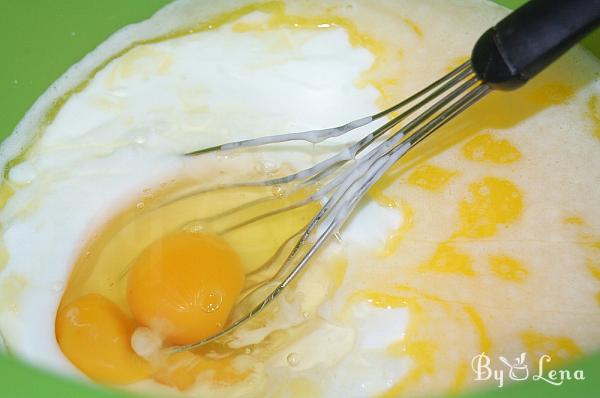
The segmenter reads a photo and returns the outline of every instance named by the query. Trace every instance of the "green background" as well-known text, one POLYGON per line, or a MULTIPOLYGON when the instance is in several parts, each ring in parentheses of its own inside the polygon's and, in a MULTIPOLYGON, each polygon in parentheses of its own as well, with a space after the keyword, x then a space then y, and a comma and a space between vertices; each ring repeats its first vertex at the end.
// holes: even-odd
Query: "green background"
MULTIPOLYGON (((0 0, 0 128, 0 140, 8 136, 27 110, 52 82, 112 33, 125 25, 148 18, 170 0, 0 0)), ((0 356, 0 397, 6 398, 65 397, 90 398, 110 398, 125 397, 124 394, 70 381, 34 368, 4 356, 0 356)), ((546 397, 585 397, 600 396, 600 355, 573 364, 573 368, 585 370, 586 381, 567 381, 562 387, 554 387, 542 382, 527 382, 468 395, 463 397, 502 397, 525 398, 541 396, 546 397)), ((596 55, 600 56, 600 31, 596 32, 584 42, 596 55)), ((517 6, 523 0, 497 0, 502 4, 511 7, 517 6)))

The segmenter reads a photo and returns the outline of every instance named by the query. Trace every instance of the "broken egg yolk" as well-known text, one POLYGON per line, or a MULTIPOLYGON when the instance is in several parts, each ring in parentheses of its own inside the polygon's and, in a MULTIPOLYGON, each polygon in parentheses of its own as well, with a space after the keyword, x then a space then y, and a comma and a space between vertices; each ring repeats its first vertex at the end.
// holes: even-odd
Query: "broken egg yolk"
POLYGON ((113 303, 101 295, 97 294, 87 294, 77 299, 60 309, 57 315, 55 327, 57 341, 63 352, 75 366, 95 381, 108 384, 127 384, 147 378, 152 374, 150 365, 143 359, 136 355, 130 344, 131 335, 135 327, 134 322, 125 316, 121 310, 113 303))
POLYGON ((220 332, 226 324, 230 313, 242 289, 244 281, 244 271, 238 256, 225 240, 214 234, 202 232, 198 233, 185 231, 172 234, 162 238, 147 247, 134 262, 129 277, 127 289, 127 300, 131 311, 137 323, 148 327, 159 333, 168 345, 180 345, 193 343, 220 332))

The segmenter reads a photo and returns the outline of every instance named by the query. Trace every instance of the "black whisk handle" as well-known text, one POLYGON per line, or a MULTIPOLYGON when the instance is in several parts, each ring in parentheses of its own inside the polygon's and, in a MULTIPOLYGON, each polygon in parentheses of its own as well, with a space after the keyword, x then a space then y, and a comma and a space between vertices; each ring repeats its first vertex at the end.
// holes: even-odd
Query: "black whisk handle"
POLYGON ((531 0, 502 20, 495 26, 482 35, 474 47, 471 60, 473 69, 479 78, 495 89, 508 90, 520 87, 559 57, 600 24, 600 0, 531 0))

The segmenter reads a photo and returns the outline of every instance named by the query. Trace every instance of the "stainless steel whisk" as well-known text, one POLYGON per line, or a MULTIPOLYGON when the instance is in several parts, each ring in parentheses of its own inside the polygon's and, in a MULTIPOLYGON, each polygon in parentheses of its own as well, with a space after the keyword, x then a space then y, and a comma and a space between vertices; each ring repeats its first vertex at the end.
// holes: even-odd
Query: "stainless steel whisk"
MULTIPOLYGON (((222 145, 187 153, 191 156, 217 151, 224 151, 292 141, 306 141, 317 144, 388 116, 390 120, 363 138, 351 144, 336 154, 304 170, 279 178, 256 182, 244 182, 217 189, 245 186, 287 186, 292 190, 313 187, 309 195, 288 206, 241 221, 238 225, 243 225, 314 202, 322 204, 320 209, 305 228, 289 239, 297 238, 288 256, 263 280, 258 280, 246 287, 233 313, 230 324, 221 332, 190 345, 171 347, 174 352, 196 348, 220 338, 234 330, 260 312, 288 286, 330 237, 340 229, 358 203, 373 184, 400 158, 427 137, 494 89, 508 90, 520 87, 552 62, 600 23, 600 0, 532 0, 482 35, 475 46, 470 59, 439 80, 405 100, 379 113, 333 128, 258 138, 222 145)), ((263 200, 241 204, 223 213, 228 215, 257 204, 263 200)))

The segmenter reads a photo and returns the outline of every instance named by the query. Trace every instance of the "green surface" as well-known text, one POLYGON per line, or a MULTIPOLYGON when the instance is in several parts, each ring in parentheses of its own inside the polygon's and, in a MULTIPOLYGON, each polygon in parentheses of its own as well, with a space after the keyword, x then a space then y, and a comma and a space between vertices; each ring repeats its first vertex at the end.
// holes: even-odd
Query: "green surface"
POLYGON ((146 19, 171 0, 0 0, 0 48, 2 52, 0 66, 0 139, 6 138, 36 99, 44 92, 46 88, 69 68, 114 32, 123 26, 146 19))
MULTIPOLYGON (((40 94, 70 66, 76 62, 120 27, 145 19, 170 0, 0 0, 0 47, 2 54, 0 65, 0 140, 7 136, 40 94)), ((124 394, 73 382, 30 367, 10 358, 0 356, 0 397, 7 398, 65 397, 90 398, 124 398, 124 394)), ((573 368, 585 370, 586 381, 568 381, 559 388, 540 381, 520 383, 464 396, 472 398, 510 397, 515 398, 544 397, 589 397, 600 396, 600 355, 573 364, 573 368)), ((600 32, 593 35, 584 42, 596 55, 600 56, 600 32)), ((498 2, 511 7, 517 6, 523 0, 499 0, 498 2)))

